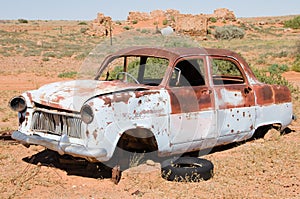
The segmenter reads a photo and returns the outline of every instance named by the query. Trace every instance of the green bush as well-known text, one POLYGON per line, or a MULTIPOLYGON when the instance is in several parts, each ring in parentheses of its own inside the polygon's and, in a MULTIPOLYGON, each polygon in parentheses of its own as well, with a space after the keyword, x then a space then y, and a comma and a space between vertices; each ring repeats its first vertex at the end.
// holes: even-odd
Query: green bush
POLYGON ((230 26, 217 27, 215 30, 214 35, 216 39, 221 40, 241 39, 243 38, 245 34, 244 30, 236 26, 228 25, 230 26))
POLYGON ((300 16, 296 16, 298 17, 294 17, 293 19, 285 21, 284 23, 284 27, 288 28, 299 29, 300 27, 300 16))
POLYGON ((167 25, 168 24, 168 20, 166 19, 163 20, 163 25, 167 25))
POLYGON ((80 31, 80 33, 84 34, 85 33, 88 31, 88 28, 81 28, 80 31))
POLYGON ((300 72, 300 54, 299 54, 294 62, 292 66, 292 70, 298 72, 300 72))
POLYGON ((18 19, 18 22, 21 23, 28 23, 28 20, 24 19, 18 19))
POLYGON ((132 23, 133 24, 137 24, 139 22, 137 20, 133 20, 132 23))
POLYGON ((212 16, 209 20, 211 21, 209 22, 216 23, 217 21, 217 19, 213 17, 212 16))
POLYGON ((50 57, 54 58, 58 56, 57 55, 55 52, 46 52, 42 55, 45 57, 50 57))
POLYGON ((59 74, 58 77, 61 78, 73 78, 77 76, 77 72, 73 71, 69 72, 64 72, 59 74))
POLYGON ((79 22, 78 25, 88 25, 87 22, 79 22))
POLYGON ((124 26, 123 29, 126 30, 130 30, 132 28, 128 26, 124 26))
POLYGON ((283 72, 287 72, 289 69, 287 65, 283 65, 273 64, 272 65, 268 67, 268 72, 270 72, 270 74, 282 74, 283 72))

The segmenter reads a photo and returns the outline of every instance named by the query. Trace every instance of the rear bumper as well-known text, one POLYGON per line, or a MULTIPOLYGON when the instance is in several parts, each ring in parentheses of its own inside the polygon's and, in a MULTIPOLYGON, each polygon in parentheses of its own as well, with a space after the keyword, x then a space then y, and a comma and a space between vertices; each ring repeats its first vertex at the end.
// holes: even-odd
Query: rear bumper
POLYGON ((68 154, 76 157, 80 157, 88 159, 101 159, 107 156, 107 152, 105 149, 101 148, 88 148, 82 145, 74 144, 75 143, 70 143, 69 139, 67 135, 62 135, 60 140, 58 141, 46 138, 36 135, 27 135, 19 131, 15 131, 12 135, 12 138, 16 140, 25 145, 40 145, 57 152, 62 155, 64 154, 68 154))

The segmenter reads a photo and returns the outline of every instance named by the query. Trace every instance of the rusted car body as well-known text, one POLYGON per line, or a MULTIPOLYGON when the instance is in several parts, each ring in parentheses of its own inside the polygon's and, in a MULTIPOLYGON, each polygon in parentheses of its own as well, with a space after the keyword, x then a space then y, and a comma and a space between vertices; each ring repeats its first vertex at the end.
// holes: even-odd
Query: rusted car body
POLYGON ((275 125, 283 129, 292 122, 292 110, 291 95, 289 90, 286 86, 270 85, 259 82, 243 58, 231 51, 221 49, 187 48, 130 47, 117 52, 106 57, 101 66, 94 80, 85 80, 67 81, 49 84, 36 90, 25 92, 20 96, 12 99, 10 103, 12 108, 18 112, 20 126, 18 130, 13 133, 12 137, 25 145, 41 145, 57 152, 87 159, 91 161, 107 161, 112 157, 116 148, 120 147, 130 150, 134 149, 143 151, 157 151, 159 156, 165 156, 203 149, 251 138, 257 129, 267 126, 275 125))

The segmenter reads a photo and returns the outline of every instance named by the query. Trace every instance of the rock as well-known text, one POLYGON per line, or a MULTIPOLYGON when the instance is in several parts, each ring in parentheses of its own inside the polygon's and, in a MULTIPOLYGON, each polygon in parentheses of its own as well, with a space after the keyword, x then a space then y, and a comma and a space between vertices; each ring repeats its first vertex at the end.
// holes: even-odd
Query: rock
POLYGON ((173 28, 172 28, 169 26, 160 30, 161 34, 165 36, 170 35, 172 35, 174 32, 173 28))
POLYGON ((133 167, 126 170, 122 172, 122 174, 121 179, 119 184, 122 186, 122 184, 128 184, 128 182, 137 181, 142 183, 143 182, 147 182, 147 183, 151 182, 156 183, 163 180, 161 177, 161 168, 160 163, 154 163, 153 161, 146 161, 152 165, 144 164, 142 164, 136 167, 133 167))
POLYGON ((146 164, 150 166, 155 166, 155 162, 152 160, 148 160, 147 159, 146 164))
POLYGON ((264 136, 264 140, 269 141, 274 141, 279 139, 281 134, 280 133, 279 131, 273 128, 269 130, 264 136))

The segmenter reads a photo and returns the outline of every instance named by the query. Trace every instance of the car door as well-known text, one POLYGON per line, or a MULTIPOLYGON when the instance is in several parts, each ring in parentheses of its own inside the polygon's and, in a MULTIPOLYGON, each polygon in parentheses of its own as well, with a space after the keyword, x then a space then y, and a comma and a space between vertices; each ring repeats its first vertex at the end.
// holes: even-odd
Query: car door
POLYGON ((251 87, 248 82, 246 76, 241 67, 237 61, 231 58, 225 57, 210 57, 211 67, 211 77, 214 91, 215 95, 215 105, 217 113, 217 129, 219 137, 219 142, 222 142, 222 144, 245 139, 254 128, 255 116, 255 97, 251 87))
POLYGON ((173 75, 170 81, 170 85, 168 89, 171 101, 170 130, 170 140, 173 150, 181 151, 180 150, 200 149, 202 140, 208 138, 216 138, 216 133, 215 124, 216 118, 214 108, 214 96, 212 90, 207 82, 207 77, 205 68, 206 60, 202 57, 193 57, 181 59, 175 64, 173 75))

